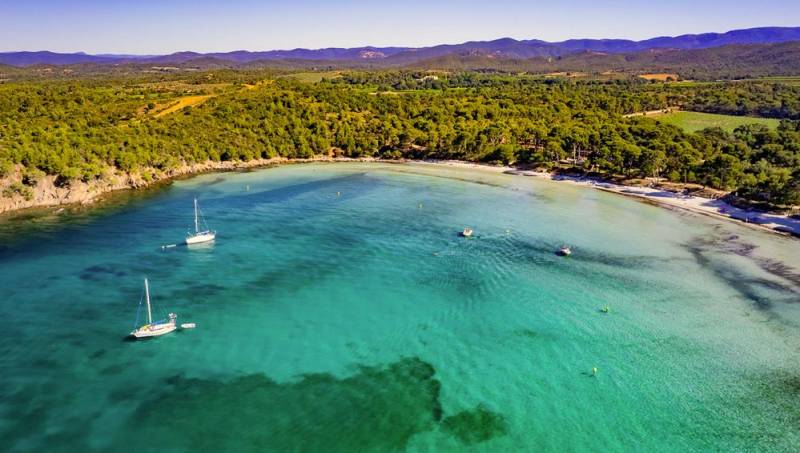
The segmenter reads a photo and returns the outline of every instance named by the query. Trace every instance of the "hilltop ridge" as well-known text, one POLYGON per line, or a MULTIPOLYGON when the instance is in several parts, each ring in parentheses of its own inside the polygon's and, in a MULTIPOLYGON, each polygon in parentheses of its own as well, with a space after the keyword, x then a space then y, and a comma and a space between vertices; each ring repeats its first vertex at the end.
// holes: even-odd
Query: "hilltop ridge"
POLYGON ((368 61, 373 63, 399 65, 410 64, 428 59, 450 55, 482 54, 503 58, 522 59, 540 57, 560 57, 588 51, 618 54, 660 49, 692 50, 743 44, 764 44, 800 41, 800 27, 761 27, 717 33, 687 34, 673 37, 656 37, 639 41, 620 39, 574 39, 558 42, 549 42, 537 39, 519 40, 507 37, 488 41, 471 41, 458 44, 445 44, 423 47, 385 47, 365 46, 350 48, 293 49, 287 50, 212 52, 206 53, 183 51, 162 55, 133 56, 129 55, 91 55, 83 52, 73 53, 60 53, 48 51, 21 51, 0 53, 0 64, 16 66, 46 65, 147 63, 152 64, 179 64, 202 58, 209 58, 239 64, 261 61, 288 60, 340 62, 368 61))

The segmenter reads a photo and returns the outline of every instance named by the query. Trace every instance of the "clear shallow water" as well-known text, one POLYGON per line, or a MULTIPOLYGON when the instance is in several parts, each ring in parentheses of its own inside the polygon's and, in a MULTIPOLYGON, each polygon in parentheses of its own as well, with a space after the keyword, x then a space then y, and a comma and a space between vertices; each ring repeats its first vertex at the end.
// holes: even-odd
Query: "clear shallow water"
POLYGON ((37 217, 0 223, 0 311, 6 332, 0 339, 0 437, 8 450, 224 450, 429 451, 433 450, 658 451, 792 451, 800 445, 800 251, 796 241, 685 213, 674 212, 597 191, 523 177, 417 165, 340 164, 291 166, 253 172, 202 175, 100 210, 37 217), (133 327, 144 275, 150 278, 156 309, 179 313, 179 322, 196 322, 198 328, 139 343, 121 340, 133 327), (191 198, 196 195, 219 240, 208 247, 159 249, 180 240, 191 223, 191 198), (574 256, 560 259, 552 252, 565 242, 573 246, 574 256), (467 240, 456 236, 465 224, 474 228, 477 237, 467 240))

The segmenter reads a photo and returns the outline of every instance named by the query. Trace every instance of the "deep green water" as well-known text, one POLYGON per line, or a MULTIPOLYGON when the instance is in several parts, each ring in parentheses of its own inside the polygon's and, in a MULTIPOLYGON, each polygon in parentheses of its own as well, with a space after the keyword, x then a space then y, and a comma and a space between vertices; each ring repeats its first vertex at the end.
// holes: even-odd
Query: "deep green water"
POLYGON ((800 435, 800 242, 691 214, 670 211, 598 191, 526 177, 416 165, 340 164, 291 166, 251 172, 203 175, 93 210, 35 215, 0 222, 0 315, 3 321, 0 357, 0 451, 426 451, 798 451, 800 435), (133 326, 144 276, 149 277, 158 312, 176 311, 180 322, 196 322, 198 328, 143 342, 122 341, 133 326), (159 249, 180 240, 191 222, 191 199, 196 195, 219 240, 209 247, 159 249), (553 253, 563 242, 573 245, 574 256, 562 259, 553 253), (476 238, 462 239, 456 234, 465 224, 474 227, 476 238))

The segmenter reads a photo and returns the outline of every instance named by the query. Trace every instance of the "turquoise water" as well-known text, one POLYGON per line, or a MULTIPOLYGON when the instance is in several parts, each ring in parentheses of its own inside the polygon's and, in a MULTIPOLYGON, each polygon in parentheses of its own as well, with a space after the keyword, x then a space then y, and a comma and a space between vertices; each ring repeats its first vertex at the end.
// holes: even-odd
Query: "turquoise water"
POLYGON ((6 451, 399 451, 797 451, 800 440, 800 242, 691 214, 671 211, 598 191, 527 177, 423 165, 319 164, 200 176, 88 210, 32 215, 0 222, 0 314, 4 320, 0 348, 0 438, 6 451), (134 325, 144 277, 148 276, 157 313, 173 311, 198 327, 144 342, 123 341, 134 325), (180 241, 189 226, 194 195, 219 238, 212 246, 159 248, 180 241), (573 247, 573 256, 564 259, 552 253, 565 242, 573 247), (469 224, 476 232, 472 239, 459 238, 457 232, 469 224))

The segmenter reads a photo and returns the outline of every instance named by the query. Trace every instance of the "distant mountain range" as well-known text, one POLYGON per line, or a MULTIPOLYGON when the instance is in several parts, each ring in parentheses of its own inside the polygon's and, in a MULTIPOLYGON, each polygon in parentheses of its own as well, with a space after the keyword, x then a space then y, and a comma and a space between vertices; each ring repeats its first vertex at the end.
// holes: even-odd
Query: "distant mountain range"
POLYGON ((349 62, 379 66, 406 66, 450 56, 462 58, 493 58, 506 59, 559 58, 582 53, 624 54, 668 49, 687 50, 705 49, 733 45, 766 44, 800 41, 800 27, 765 27, 731 31, 724 33, 710 33, 672 37, 660 37, 639 41, 616 39, 576 39, 559 42, 549 42, 538 40, 518 40, 507 38, 490 41, 477 41, 451 45, 440 45, 420 48, 402 47, 372 47, 280 50, 254 52, 240 51, 213 53, 180 52, 167 55, 134 56, 128 55, 91 55, 84 53, 57 53, 46 51, 0 53, 0 64, 20 67, 38 65, 113 64, 149 64, 158 65, 183 64, 199 60, 209 64, 238 66, 257 62, 288 61, 324 62, 328 64, 349 62))
POLYGON ((535 74, 560 73, 578 75, 582 73, 611 75, 616 74, 639 74, 648 73, 677 74, 680 78, 704 80, 752 78, 770 76, 800 76, 800 41, 780 43, 764 44, 730 45, 700 49, 655 49, 621 54, 586 51, 560 57, 500 58, 489 55, 467 55, 449 54, 415 62, 410 68, 417 70, 485 71, 524 72, 535 74))

